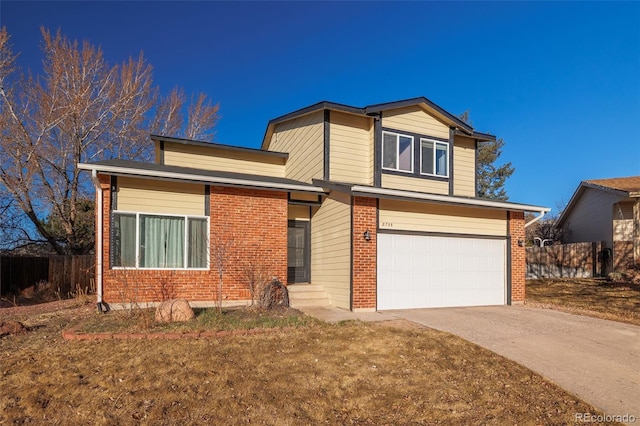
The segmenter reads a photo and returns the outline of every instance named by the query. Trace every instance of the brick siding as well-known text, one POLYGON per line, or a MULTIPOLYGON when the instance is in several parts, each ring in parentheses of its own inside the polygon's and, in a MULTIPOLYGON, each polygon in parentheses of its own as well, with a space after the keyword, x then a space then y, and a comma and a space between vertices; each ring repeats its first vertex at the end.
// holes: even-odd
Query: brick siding
POLYGON ((525 301, 526 254, 524 244, 520 246, 519 241, 525 242, 524 213, 511 211, 509 223, 509 234, 511 238, 511 303, 519 303, 525 301))
POLYGON ((250 300, 248 287, 243 277, 243 269, 248 263, 258 261, 270 266, 271 274, 286 284, 287 274, 287 192, 211 186, 210 195, 210 270, 123 270, 110 268, 110 199, 109 176, 99 175, 103 192, 103 300, 107 303, 138 303, 157 302, 168 298, 181 297, 191 301, 217 301, 219 280, 215 259, 217 241, 230 241, 224 264, 222 302, 250 300))
POLYGON ((376 308, 377 276, 377 208, 375 199, 355 196, 353 200, 353 224, 352 228, 353 236, 352 292, 352 310, 371 310, 376 308), (366 241, 363 234, 367 229, 370 234, 370 240, 366 241))

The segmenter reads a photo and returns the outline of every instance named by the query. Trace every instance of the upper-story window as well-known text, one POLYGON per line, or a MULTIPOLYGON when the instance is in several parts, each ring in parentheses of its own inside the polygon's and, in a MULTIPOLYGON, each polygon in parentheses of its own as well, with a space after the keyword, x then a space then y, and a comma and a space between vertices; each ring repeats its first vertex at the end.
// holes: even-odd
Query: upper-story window
POLYGON ((427 139, 421 139, 421 147, 420 151, 421 159, 421 174, 442 177, 448 177, 449 152, 449 143, 427 139))
POLYGON ((383 133, 382 160, 382 169, 413 173, 413 137, 409 136, 385 131, 383 133))

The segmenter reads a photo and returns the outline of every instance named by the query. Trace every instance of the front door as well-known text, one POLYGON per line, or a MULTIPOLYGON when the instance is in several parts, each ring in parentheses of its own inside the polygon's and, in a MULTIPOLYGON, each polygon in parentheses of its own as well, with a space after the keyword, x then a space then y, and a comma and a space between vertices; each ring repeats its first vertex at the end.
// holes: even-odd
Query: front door
POLYGON ((302 221, 290 220, 288 224, 288 283, 294 283, 309 282, 310 276, 310 221, 302 221))

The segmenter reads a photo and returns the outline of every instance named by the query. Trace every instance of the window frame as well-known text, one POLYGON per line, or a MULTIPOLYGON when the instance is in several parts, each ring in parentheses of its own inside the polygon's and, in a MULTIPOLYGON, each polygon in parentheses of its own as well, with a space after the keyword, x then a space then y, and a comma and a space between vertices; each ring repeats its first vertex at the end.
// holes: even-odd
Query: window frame
POLYGON ((450 172, 450 143, 440 140, 429 138, 425 138, 421 137, 420 140, 420 175, 433 177, 440 178, 449 178, 450 172), (422 170, 423 160, 423 142, 429 142, 433 143, 432 155, 434 168, 434 173, 427 173, 422 170), (446 156, 446 174, 437 174, 436 160, 437 146, 438 144, 443 145, 447 148, 445 150, 446 156))
POLYGON ((146 212, 122 210, 114 210, 111 212, 110 249, 110 263, 111 269, 118 270, 172 270, 205 271, 210 270, 210 217, 202 215, 188 215, 169 213, 164 213, 146 212), (140 216, 150 216, 167 217, 184 218, 184 241, 183 268, 173 267, 169 268, 165 267, 144 267, 140 266, 140 216), (115 219, 117 214, 128 215, 135 215, 136 220, 135 227, 135 266, 115 266, 114 263, 113 253, 115 240, 114 229, 115 231, 115 219), (188 267, 189 261, 189 222, 191 219, 206 220, 206 227, 208 231, 206 238, 206 267, 188 267))
POLYGON ((414 136, 392 131, 383 130, 382 133, 381 160, 381 170, 410 174, 414 174, 415 148, 415 138, 414 136), (384 140, 385 134, 392 135, 396 137, 396 149, 395 151, 397 168, 393 168, 385 167, 384 164, 385 145, 384 140), (399 158, 400 154, 399 151, 400 137, 405 137, 411 140, 410 152, 411 156, 410 163, 410 170, 404 170, 399 168, 399 158))

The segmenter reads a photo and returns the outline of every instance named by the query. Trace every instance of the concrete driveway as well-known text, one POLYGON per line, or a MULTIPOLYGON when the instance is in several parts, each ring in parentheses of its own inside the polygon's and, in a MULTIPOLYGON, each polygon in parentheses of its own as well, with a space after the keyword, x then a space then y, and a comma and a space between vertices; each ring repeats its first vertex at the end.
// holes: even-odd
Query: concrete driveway
POLYGON ((632 415, 640 422, 640 327, 583 316, 569 314, 557 311, 520 306, 496 306, 489 307, 399 310, 381 312, 386 316, 406 319, 425 326, 454 334, 513 360, 537 372, 610 415, 632 415))

